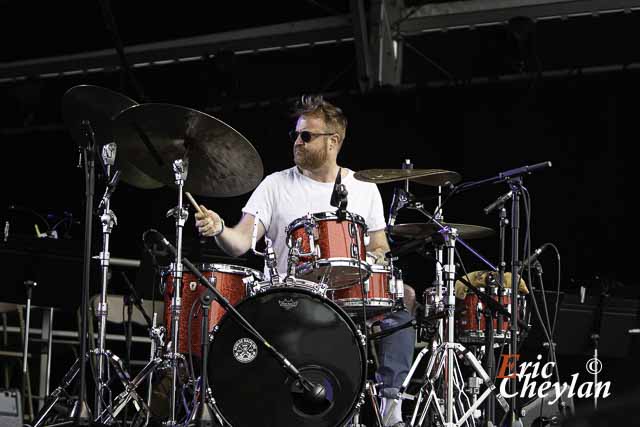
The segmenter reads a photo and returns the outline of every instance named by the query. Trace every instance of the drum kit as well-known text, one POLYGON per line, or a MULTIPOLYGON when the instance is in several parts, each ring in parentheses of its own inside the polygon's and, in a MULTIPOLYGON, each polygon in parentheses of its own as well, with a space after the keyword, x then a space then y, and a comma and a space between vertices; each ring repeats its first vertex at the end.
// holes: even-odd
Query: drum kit
MULTIPOLYGON (((262 272, 242 266, 216 263, 195 265, 182 255, 182 232, 189 213, 182 195, 191 193, 205 197, 230 197, 244 194, 255 188, 264 175, 261 158, 248 140, 224 122, 196 110, 169 104, 139 104, 123 95, 101 87, 84 85, 71 88, 62 99, 65 123, 84 154, 85 170, 90 174, 93 155, 101 148, 108 184, 100 206, 103 236, 100 264, 103 272, 100 302, 96 311, 99 323, 98 347, 93 352, 81 347, 81 355, 55 391, 48 398, 33 427, 45 425, 52 420, 53 408, 63 400, 80 371, 80 394, 68 416, 78 424, 119 424, 125 407, 132 403, 138 412, 131 425, 148 425, 151 421, 151 392, 154 374, 170 378, 169 412, 162 425, 359 426, 358 415, 368 397, 379 426, 383 421, 377 405, 376 384, 368 378, 369 342, 394 331, 371 332, 371 321, 393 311, 404 309, 402 274, 394 265, 398 258, 429 245, 436 249, 435 283, 425 291, 421 302, 424 308, 411 323, 393 329, 417 327, 419 340, 429 342, 416 359, 396 399, 415 400, 412 427, 435 421, 444 426, 476 424, 475 412, 495 389, 492 371, 486 372, 477 358, 483 351, 493 355, 493 343, 512 345, 525 338, 513 325, 527 326, 525 288, 511 289, 502 263, 496 268, 463 241, 494 236, 492 228, 443 222, 444 191, 465 191, 474 185, 455 185, 462 179, 458 173, 437 169, 414 169, 408 160, 401 169, 374 169, 357 172, 354 178, 378 184, 397 183, 387 231, 389 236, 406 240, 387 254, 387 265, 375 264, 366 254, 367 227, 362 217, 338 211, 311 213, 290 223, 286 230, 289 253, 287 275, 278 273, 274 253, 269 244, 263 253, 256 250, 255 225, 252 252, 263 256, 268 279, 262 272), (175 261, 162 269, 161 280, 165 305, 163 326, 157 326, 157 315, 148 323, 152 345, 149 363, 133 377, 105 344, 107 273, 110 266, 109 237, 117 221, 109 200, 119 179, 144 190, 169 186, 177 191, 177 205, 166 215, 175 219, 176 247, 154 229, 144 233, 144 247, 161 246, 171 253, 175 261), (456 275, 456 242, 465 246, 488 266, 488 273, 456 275), (438 188, 438 208, 430 215, 408 190, 410 182, 438 188), (463 389, 465 384, 456 356, 465 359, 486 391, 480 396, 478 385, 470 400, 463 389), (394 224, 397 213, 402 208, 417 210, 429 219, 421 223, 394 224), (94 368, 95 400, 92 412, 85 400, 85 364, 94 368), (427 353, 431 355, 417 395, 408 394, 419 363, 427 353), (112 398, 113 371, 124 390, 112 398), (136 391, 145 382, 149 384, 145 400, 136 391), (197 373, 192 358, 200 360, 197 373)), ((536 169, 529 167, 500 177, 505 180, 536 169)), ((90 241, 85 241, 85 258, 90 259, 90 241)), ((498 393, 497 398, 506 412, 510 408, 498 393)), ((93 178, 87 178, 88 194, 92 194, 93 178)), ((85 276, 85 304, 89 277, 85 276)))

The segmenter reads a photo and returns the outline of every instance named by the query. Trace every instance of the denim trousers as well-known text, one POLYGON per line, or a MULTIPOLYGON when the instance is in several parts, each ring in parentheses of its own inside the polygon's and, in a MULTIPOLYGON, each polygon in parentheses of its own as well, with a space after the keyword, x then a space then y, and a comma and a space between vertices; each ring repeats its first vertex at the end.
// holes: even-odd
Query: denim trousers
MULTIPOLYGON (((377 350, 379 365, 375 374, 376 382, 382 383, 379 392, 381 397, 395 398, 399 389, 406 377, 411 367, 413 361, 416 335, 415 329, 411 326, 399 330, 379 340, 377 344, 377 350)), ((403 324, 412 320, 413 316, 406 310, 399 310, 386 315, 379 323, 382 331, 403 324)))

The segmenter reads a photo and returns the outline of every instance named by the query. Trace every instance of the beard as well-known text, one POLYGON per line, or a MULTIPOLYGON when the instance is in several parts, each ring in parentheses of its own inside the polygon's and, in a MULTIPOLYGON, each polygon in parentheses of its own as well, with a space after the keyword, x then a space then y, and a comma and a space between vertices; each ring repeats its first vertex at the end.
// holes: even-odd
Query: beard
POLYGON ((296 165, 302 169, 310 170, 314 170, 319 168, 325 164, 328 158, 328 149, 325 145, 317 150, 311 150, 305 146, 303 147, 294 147, 294 161, 296 165))

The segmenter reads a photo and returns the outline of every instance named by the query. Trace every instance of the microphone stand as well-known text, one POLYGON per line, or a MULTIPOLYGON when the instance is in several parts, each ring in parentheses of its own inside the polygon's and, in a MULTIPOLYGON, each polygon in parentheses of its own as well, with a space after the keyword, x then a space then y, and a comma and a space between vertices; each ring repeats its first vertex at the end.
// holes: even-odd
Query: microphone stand
MULTIPOLYGON (((23 349, 22 384, 22 390, 23 402, 27 394, 26 391, 30 389, 30 384, 28 384, 28 363, 27 365, 28 357, 29 335, 30 329, 32 289, 37 286, 37 283, 31 280, 26 280, 24 284, 26 288, 27 301, 26 308, 26 316, 23 349)), ((32 401, 29 397, 29 408, 31 408, 31 415, 33 418, 32 401)))
POLYGON ((81 309, 81 329, 79 338, 80 344, 80 385, 79 396, 71 411, 70 416, 79 426, 91 425, 92 418, 91 411, 86 400, 86 365, 85 356, 87 352, 87 320, 89 304, 91 249, 94 194, 95 188, 95 135, 89 120, 84 120, 82 124, 88 145, 81 147, 81 151, 85 169, 85 217, 83 271, 83 279, 81 309))
MULTIPOLYGON (((499 251, 498 274, 497 293, 499 302, 501 302, 504 292, 504 280, 506 267, 505 256, 506 234, 506 228, 509 222, 506 216, 506 210, 503 202, 499 206, 499 251)), ((487 338, 486 343, 487 354, 486 363, 487 372, 490 378, 494 381, 496 374, 495 369, 494 334, 492 320, 494 314, 490 307, 485 305, 489 315, 486 319, 487 323, 486 334, 487 338), (491 321, 491 326, 488 322, 491 321)), ((496 425, 495 418, 495 401, 492 399, 488 399, 485 408, 485 418, 487 427, 492 427, 496 425)), ((497 333, 501 333, 502 329, 502 313, 495 313, 497 320, 497 333)))
POLYGON ((100 300, 95 314, 98 318, 99 326, 99 334, 97 354, 98 366, 98 374, 94 410, 98 414, 102 412, 102 406, 106 384, 105 380, 106 354, 106 326, 108 314, 107 291, 109 270, 110 268, 110 254, 109 249, 111 232, 114 225, 117 225, 117 219, 114 213, 111 209, 110 199, 116 184, 119 174, 114 175, 114 182, 110 182, 111 172, 111 164, 106 162, 106 176, 108 184, 107 188, 100 204, 104 208, 101 219, 103 238, 103 247, 100 254, 101 276, 101 287, 100 300))
POLYGON ((212 298, 211 291, 206 291, 199 298, 202 310, 201 326, 201 353, 202 351, 201 367, 200 401, 195 409, 195 419, 188 425, 194 425, 198 427, 211 427, 215 425, 221 426, 223 425, 214 415, 209 396, 208 376, 207 371, 209 347, 208 315, 212 298), (219 422, 214 424, 214 420, 219 422))
MULTIPOLYGON (((508 184, 512 191, 511 222, 511 270, 512 274, 511 313, 512 319, 510 323, 511 335, 510 354, 516 354, 518 347, 518 328, 519 324, 518 297, 521 263, 519 257, 519 239, 520 217, 520 200, 522 188, 522 176, 516 176, 508 179, 508 184)), ((517 407, 518 379, 515 374, 509 378, 510 383, 511 401, 511 415, 509 425, 512 427, 518 427, 522 426, 522 422, 519 417, 519 412, 517 407)))
POLYGON ((171 209, 166 216, 174 215, 176 224, 176 234, 177 248, 174 255, 175 257, 174 286, 173 297, 171 307, 171 352, 170 357, 171 361, 172 381, 170 401, 170 419, 167 424, 173 426, 177 425, 176 414, 176 394, 177 388, 179 336, 181 305, 181 293, 183 269, 182 260, 182 236, 183 228, 188 216, 187 210, 183 208, 183 190, 184 184, 187 178, 188 168, 188 160, 178 159, 173 162, 173 169, 175 178, 175 182, 178 187, 178 207, 171 209))

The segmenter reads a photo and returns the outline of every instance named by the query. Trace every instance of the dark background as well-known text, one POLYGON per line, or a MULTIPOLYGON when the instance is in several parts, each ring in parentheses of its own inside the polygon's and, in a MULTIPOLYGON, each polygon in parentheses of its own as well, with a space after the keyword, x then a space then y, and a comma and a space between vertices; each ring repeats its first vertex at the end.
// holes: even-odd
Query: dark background
MULTIPOLYGON (((21 283, 30 274, 39 277, 36 303, 71 308, 80 303, 84 184, 83 170, 78 168, 78 142, 72 139, 62 120, 61 101, 67 89, 83 83, 109 88, 141 102, 164 102, 185 106, 214 115, 242 133, 260 153, 266 175, 292 165, 291 146, 286 133, 295 125, 289 114, 291 102, 304 93, 320 93, 344 110, 350 121, 339 163, 354 170, 400 167, 405 158, 411 159, 416 168, 439 168, 459 172, 465 181, 479 180, 516 167, 550 160, 554 166, 523 178, 532 200, 531 241, 533 249, 548 241, 558 246, 561 263, 559 284, 557 259, 549 248, 542 254, 546 290, 560 288, 568 295, 576 295, 580 284, 596 299, 604 283, 620 301, 623 321, 615 327, 606 322, 602 334, 615 337, 605 366, 617 366, 613 389, 636 385, 637 375, 625 375, 625 361, 631 361, 632 343, 624 328, 637 327, 638 300, 636 194, 639 74, 638 15, 637 11, 523 22, 517 20, 501 25, 433 32, 406 37, 402 83, 393 87, 378 87, 363 93, 358 86, 353 42, 244 54, 222 51, 207 59, 180 64, 162 65, 57 77, 27 76, 23 79, 4 79, 0 84, 0 137, 2 149, 0 219, 11 223, 10 251, 3 251, 3 300, 20 302, 25 299, 21 283), (43 224, 34 212, 47 218, 52 225, 69 212, 74 219, 63 240, 52 242, 32 242, 33 223, 43 224), (60 254, 63 258, 37 256, 42 252, 60 254), (21 206, 33 213, 9 208, 21 206)), ((110 10, 124 46, 348 13, 348 3, 323 1, 230 5, 211 11, 200 6, 133 5, 114 1, 110 10)), ((107 30, 110 17, 96 2, 53 4, 0 2, 1 64, 113 48, 115 34, 107 30)), ((142 255, 141 233, 155 227, 173 240, 175 226, 165 212, 176 204, 177 192, 169 188, 145 191, 122 181, 111 202, 118 219, 111 241, 111 256, 139 259, 142 255)), ((446 221, 498 228, 497 215, 483 215, 482 208, 509 189, 503 184, 485 186, 454 197, 445 208, 446 221)), ((400 260, 407 281, 421 294, 433 278, 433 264, 415 253, 400 260)), ((198 201, 219 212, 230 226, 236 222, 249 194, 231 198, 210 198, 196 194, 198 201)), ((224 260, 215 246, 200 247, 191 215, 185 226, 185 252, 197 262, 224 260)), ((590 348, 587 337, 575 338, 576 344, 565 352, 569 366, 581 370, 590 348)), ((579 329, 588 335, 592 318, 564 314, 559 334, 567 337, 579 329)), ((498 241, 494 237, 469 243, 496 264, 498 241)), ((459 250, 467 270, 483 268, 477 259, 463 249, 459 250)), ((225 262, 261 268, 262 260, 250 254, 241 259, 225 262)), ((411 191, 428 200, 436 189, 412 183, 411 191)), ((379 185, 387 210, 394 184, 379 185)), ((94 222, 94 254, 100 251, 99 224, 94 222)), ((138 280, 139 291, 148 297, 154 284, 138 280)), ((111 292, 126 293, 124 283, 114 277, 111 292)), ((413 214, 400 213, 398 222, 423 221, 413 214)), ((97 198, 104 192, 104 180, 96 181, 97 198)), ((426 201, 426 209, 433 210, 436 201, 426 201)), ((95 274, 92 285, 97 290, 99 277, 95 274)), ((530 349, 533 355, 539 348, 535 342, 530 349)))

